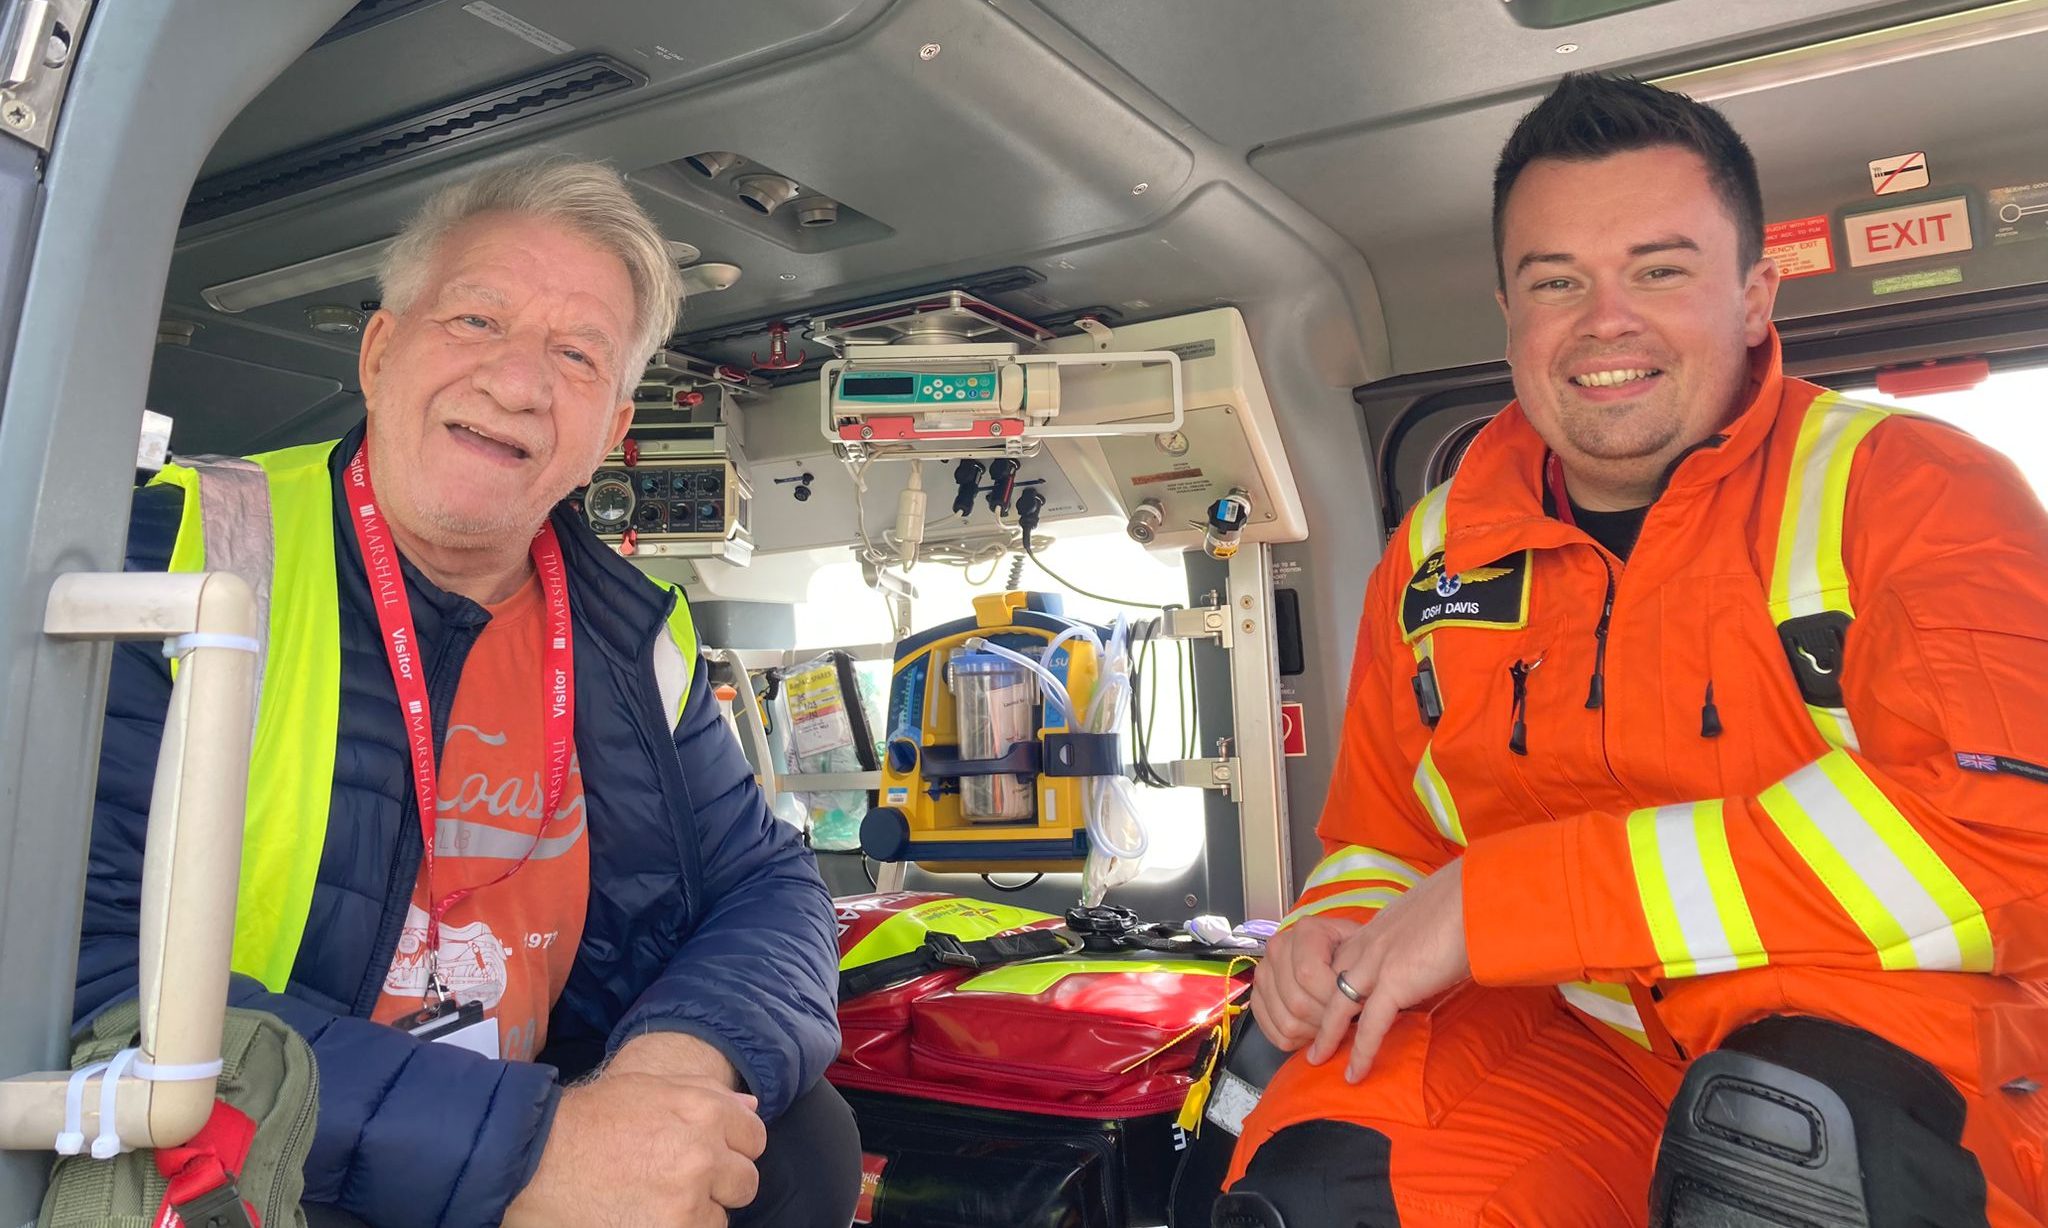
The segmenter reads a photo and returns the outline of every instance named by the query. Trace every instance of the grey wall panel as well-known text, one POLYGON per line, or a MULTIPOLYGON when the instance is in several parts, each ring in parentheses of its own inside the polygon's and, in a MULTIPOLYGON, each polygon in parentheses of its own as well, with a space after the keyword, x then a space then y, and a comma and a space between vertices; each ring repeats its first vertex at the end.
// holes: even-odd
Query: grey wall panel
POLYGON ((6 379, 20 322, 21 299, 25 290, 35 227, 41 207, 39 157, 32 147, 20 141, 0 141, 0 399, 4 399, 6 379))
MULTIPOLYGON (((0 574, 10 578, 0 607, 0 842, 0 1071, 62 1068, 65 1050, 107 652, 101 647, 56 645, 41 635, 45 599, 53 576, 71 570, 118 569, 151 345, 178 215, 206 148, 241 105, 347 7, 339 0, 289 5, 215 0, 162 0, 154 5, 105 5, 83 39, 46 180, 46 195, 0 422, 0 574)), ((0 1223, 21 1223, 34 1217, 46 1165, 41 1156, 0 1155, 0 1223)))

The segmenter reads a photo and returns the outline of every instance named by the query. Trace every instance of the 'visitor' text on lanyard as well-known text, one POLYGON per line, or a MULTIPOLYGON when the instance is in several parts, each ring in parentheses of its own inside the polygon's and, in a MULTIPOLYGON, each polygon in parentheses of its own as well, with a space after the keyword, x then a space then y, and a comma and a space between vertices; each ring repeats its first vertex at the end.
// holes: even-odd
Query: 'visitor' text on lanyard
POLYGON ((429 993, 444 1001, 448 992, 437 961, 443 920, 449 910, 476 891, 504 882, 525 866, 557 812, 566 786, 574 727, 572 624, 560 543, 551 523, 544 523, 532 542, 531 553, 543 590, 547 612, 547 632, 543 656, 544 802, 533 840, 519 861, 490 883, 437 895, 434 882, 438 788, 432 719, 412 615, 396 546, 375 499, 365 447, 360 448, 344 473, 350 516, 367 570, 387 657, 406 727, 423 840, 422 871, 428 903, 429 993))

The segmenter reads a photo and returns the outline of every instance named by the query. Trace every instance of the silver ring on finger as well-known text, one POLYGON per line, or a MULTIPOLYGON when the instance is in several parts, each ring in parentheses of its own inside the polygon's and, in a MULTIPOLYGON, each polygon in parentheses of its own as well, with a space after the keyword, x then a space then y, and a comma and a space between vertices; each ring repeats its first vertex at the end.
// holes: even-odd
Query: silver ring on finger
POLYGON ((1335 979, 1335 986, 1341 994, 1355 1004, 1362 1004, 1363 996, 1348 980, 1344 973, 1339 972, 1335 979))

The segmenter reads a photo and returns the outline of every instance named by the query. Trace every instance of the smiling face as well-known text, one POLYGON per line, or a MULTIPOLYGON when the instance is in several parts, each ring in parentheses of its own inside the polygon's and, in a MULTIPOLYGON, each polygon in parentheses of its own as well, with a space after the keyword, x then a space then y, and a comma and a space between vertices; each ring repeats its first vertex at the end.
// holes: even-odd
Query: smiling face
POLYGON ((1665 468, 1688 448, 1714 433, 1740 410, 1748 385, 1748 349, 1765 341, 1779 278, 1774 261, 1740 264, 1736 224, 1707 177, 1706 163, 1689 149, 1660 145, 1589 161, 1537 160, 1525 167, 1508 197, 1503 224, 1504 291, 1499 296, 1509 329, 1508 352, 1517 397, 1530 422, 1564 463, 1574 499, 1587 507, 1617 510, 1651 502, 1665 468))
POLYGON ((632 401, 619 395, 633 330, 635 294, 621 260, 547 218, 502 213, 480 215, 452 229, 437 247, 421 292, 403 313, 377 311, 365 329, 359 368, 367 405, 370 460, 380 504, 401 536, 446 549, 490 548, 510 541, 520 553, 555 503, 589 477, 631 424, 632 401))

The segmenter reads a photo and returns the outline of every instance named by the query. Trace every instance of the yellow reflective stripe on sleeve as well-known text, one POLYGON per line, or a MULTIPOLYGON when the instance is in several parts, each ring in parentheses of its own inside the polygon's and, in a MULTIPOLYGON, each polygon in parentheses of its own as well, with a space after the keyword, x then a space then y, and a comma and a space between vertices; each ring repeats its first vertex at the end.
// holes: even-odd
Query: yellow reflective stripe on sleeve
POLYGON ((1780 522, 1770 595, 1773 622, 1833 610, 1854 614, 1843 556, 1843 529, 1848 486, 1855 452, 1864 439, 1891 411, 1846 400, 1831 392, 1819 396, 1807 411, 1796 440, 1780 522))
POLYGON ((1703 975, 1757 966, 1767 962, 1728 846, 1722 802, 1716 799, 1635 811, 1627 819, 1627 834, 1639 895, 1664 976, 1673 978, 1703 975))
POLYGON ((1304 887, 1304 893, 1335 882, 1393 882, 1410 888, 1420 882, 1424 874, 1400 859, 1373 849, 1356 846, 1346 846, 1326 857, 1312 872, 1304 887))
POLYGON ((1765 790, 1758 798, 1767 814, 1873 946, 1883 969, 1991 972, 1994 951, 1988 926, 1974 897, 1850 755, 1836 749, 1765 790))
MULTIPOLYGON (((1867 434, 1894 411, 1843 399, 1834 393, 1823 393, 1807 409, 1795 442, 1780 521, 1768 601, 1774 624, 1831 611, 1854 614, 1844 556, 1844 525, 1849 484, 1855 453, 1867 434)), ((1846 709, 1808 705, 1809 714, 1824 739, 1832 746, 1856 750, 1859 742, 1846 709)))
POLYGON ((1572 982, 1558 985, 1559 990, 1568 1004, 1648 1050, 1652 1047, 1639 1012, 1625 986, 1599 982, 1572 982))
MULTIPOLYGON (((1426 743, 1411 782, 1414 791, 1439 833, 1447 840, 1462 848, 1467 842, 1458 808, 1449 786, 1434 764, 1432 743, 1426 743)), ((1444 549, 1447 534, 1446 511, 1451 482, 1446 481, 1428 493, 1417 507, 1411 520, 1408 545, 1411 568, 1419 570, 1430 555, 1444 549)), ((1433 660, 1433 632, 1425 632, 1410 644, 1418 666, 1433 660)))
POLYGON ((1433 761, 1433 743, 1425 745, 1412 781, 1413 788, 1440 834, 1447 840, 1461 847, 1468 844, 1457 806, 1448 785, 1433 761))
POLYGON ((1403 894, 1403 889, 1387 887, 1374 887, 1339 893, 1297 907, 1283 918, 1279 928, 1285 929, 1301 919, 1341 908, 1380 909, 1403 894))

